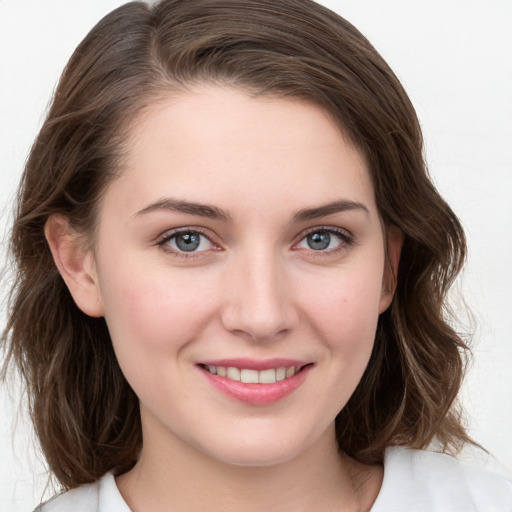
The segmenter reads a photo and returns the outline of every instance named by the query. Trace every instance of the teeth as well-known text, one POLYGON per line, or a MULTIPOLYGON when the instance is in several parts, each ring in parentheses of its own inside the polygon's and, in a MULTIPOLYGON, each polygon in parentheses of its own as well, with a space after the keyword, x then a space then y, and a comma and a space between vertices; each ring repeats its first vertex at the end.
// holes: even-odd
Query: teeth
POLYGON ((241 379, 241 372, 238 368, 234 367, 228 367, 226 371, 226 377, 231 380, 238 381, 242 380, 241 379))
POLYGON ((241 381, 245 383, 258 383, 259 380, 258 375, 259 372, 255 370, 243 369, 241 371, 241 381))
POLYGON ((298 370, 294 367, 284 368, 286 367, 281 367, 273 369, 268 369, 259 371, 250 369, 241 369, 234 367, 226 367, 209 365, 205 368, 212 374, 227 378, 231 380, 252 384, 252 383, 271 384, 292 377, 298 370))
POLYGON ((285 374, 285 378, 289 378, 295 374, 295 368, 293 367, 289 367, 291 368, 287 368, 285 374))
POLYGON ((268 370, 264 370, 259 372, 258 378, 258 382, 261 383, 265 384, 272 383, 276 382, 276 370, 274 369, 270 369, 268 370))

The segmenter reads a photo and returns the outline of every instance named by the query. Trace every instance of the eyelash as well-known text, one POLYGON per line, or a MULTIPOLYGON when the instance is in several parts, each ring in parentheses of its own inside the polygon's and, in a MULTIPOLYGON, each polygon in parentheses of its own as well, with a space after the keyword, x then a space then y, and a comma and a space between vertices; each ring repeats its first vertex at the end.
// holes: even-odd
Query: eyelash
POLYGON ((189 234, 198 234, 207 239, 210 244, 216 249, 212 250, 218 251, 220 248, 203 229, 196 227, 190 227, 182 228, 171 232, 167 232, 157 239, 157 245, 161 247, 165 252, 169 253, 178 258, 189 259, 201 257, 205 251, 189 251, 191 252, 177 250, 170 248, 167 244, 172 240, 176 238, 180 235, 189 234))
MULTIPOLYGON (((343 229, 330 226, 316 226, 301 233, 299 241, 294 246, 294 248, 309 236, 316 233, 322 233, 333 234, 339 238, 340 242, 338 246, 334 248, 325 250, 304 249, 310 252, 314 257, 320 257, 328 255, 332 255, 351 247, 351 246, 355 245, 355 237, 347 231, 343 229)), ((303 250, 300 247, 294 250, 303 250)))
MULTIPOLYGON (((317 226, 301 233, 298 242, 293 245, 293 249, 298 251, 307 250, 317 257, 324 255, 337 253, 350 247, 355 244, 355 240, 354 236, 345 230, 329 226, 317 226), (338 246, 332 249, 322 250, 307 249, 297 248, 298 245, 309 236, 316 233, 322 233, 333 234, 341 240, 338 246)), ((172 249, 167 244, 172 240, 183 234, 198 234, 207 239, 210 244, 214 247, 213 251, 220 251, 220 248, 202 228, 194 227, 177 229, 176 231, 168 232, 160 236, 156 244, 168 253, 179 258, 188 259, 202 257, 204 253, 212 249, 201 251, 190 251, 190 252, 172 249)))

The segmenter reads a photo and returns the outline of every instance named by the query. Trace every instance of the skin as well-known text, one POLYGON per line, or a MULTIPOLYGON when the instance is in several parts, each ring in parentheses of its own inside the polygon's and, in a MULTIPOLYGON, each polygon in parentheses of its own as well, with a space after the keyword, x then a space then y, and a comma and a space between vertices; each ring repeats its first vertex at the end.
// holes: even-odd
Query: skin
MULTIPOLYGON (((144 113, 130 128, 129 147, 118 177, 108 187, 101 201, 93 249, 84 248, 83 239, 69 229, 65 217, 53 216, 47 226, 47 236, 57 264, 78 306, 90 316, 105 316, 121 369, 140 399, 144 441, 141 460, 130 472, 117 478, 118 487, 132 510, 259 510, 266 505, 275 510, 369 510, 380 489, 382 468, 364 466, 337 452, 333 420, 347 402, 361 378, 372 351, 378 317, 392 302, 392 268, 386 265, 385 238, 365 160, 322 110, 302 101, 251 97, 236 89, 205 85, 184 94, 169 96, 144 113), (291 393, 272 404, 256 405, 231 398, 212 386, 197 363, 230 357, 254 359, 291 358, 310 364, 303 383, 291 393), (209 205, 224 212, 219 219, 175 210, 176 200, 209 205), (175 231, 200 231, 201 245, 194 252, 180 252, 175 231), (299 212, 342 201, 351 203, 342 211, 325 211, 312 219, 299 212), (307 235, 330 233, 328 248, 311 249, 307 235)), ((388 238, 389 257, 395 268, 398 263, 400 236, 388 238)))

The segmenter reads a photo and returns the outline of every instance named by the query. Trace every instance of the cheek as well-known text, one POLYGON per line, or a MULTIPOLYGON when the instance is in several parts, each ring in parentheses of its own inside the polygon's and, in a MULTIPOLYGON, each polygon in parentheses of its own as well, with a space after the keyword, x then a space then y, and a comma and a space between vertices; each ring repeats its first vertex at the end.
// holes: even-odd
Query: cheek
POLYGON ((212 303, 213 295, 207 292, 211 289, 189 275, 173 275, 166 269, 158 268, 128 271, 119 265, 112 272, 102 292, 105 309, 105 316, 114 346, 118 350, 123 350, 129 346, 132 351, 168 351, 170 347, 175 349, 193 339, 208 319, 213 308, 212 303), (126 279, 127 274, 130 278, 126 279))
POLYGON ((373 345, 378 320, 381 291, 382 274, 380 268, 364 266, 364 270, 360 272, 355 269, 350 271, 342 269, 337 273, 332 274, 325 279, 310 283, 306 309, 310 321, 321 334, 324 339, 329 341, 331 348, 355 353, 361 351, 366 353, 370 352, 373 345))
MULTIPOLYGON (((118 362, 127 380, 142 401, 152 403, 153 397, 160 396, 162 385, 171 379, 178 379, 184 369, 183 364, 187 362, 187 357, 177 357, 180 353, 187 354, 187 347, 198 338, 211 315, 213 308, 210 298, 206 293, 208 287, 194 285, 194 279, 181 279, 177 276, 166 276, 166 272, 160 268, 150 272, 127 272, 119 267, 110 275, 109 284, 104 291, 105 307, 105 317, 118 362), (125 275, 131 275, 130 279, 126 280, 125 275)), ((181 397, 186 397, 188 393, 186 384, 180 386, 181 397)))

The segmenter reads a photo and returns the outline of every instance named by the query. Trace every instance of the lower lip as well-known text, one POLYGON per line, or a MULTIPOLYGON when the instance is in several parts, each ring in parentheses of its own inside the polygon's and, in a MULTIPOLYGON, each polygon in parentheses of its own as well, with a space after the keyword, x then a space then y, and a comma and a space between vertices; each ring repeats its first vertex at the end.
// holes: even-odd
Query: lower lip
POLYGON ((304 381, 312 365, 308 365, 295 374, 291 377, 271 384, 249 384, 212 374, 207 370, 201 367, 198 367, 212 385, 224 394, 238 401, 253 405, 265 405, 274 403, 284 398, 289 395, 299 387, 304 381))

